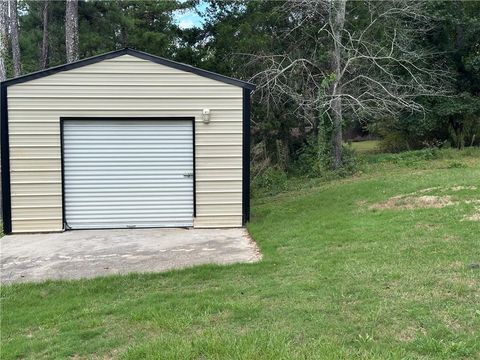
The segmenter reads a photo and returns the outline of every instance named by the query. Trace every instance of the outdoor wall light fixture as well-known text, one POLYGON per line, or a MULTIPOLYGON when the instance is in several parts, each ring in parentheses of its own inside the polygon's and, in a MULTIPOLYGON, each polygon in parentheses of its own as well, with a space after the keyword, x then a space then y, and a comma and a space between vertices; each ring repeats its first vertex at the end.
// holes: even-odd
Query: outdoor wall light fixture
POLYGON ((204 123, 207 124, 210 122, 210 109, 203 109, 202 114, 202 118, 204 123))

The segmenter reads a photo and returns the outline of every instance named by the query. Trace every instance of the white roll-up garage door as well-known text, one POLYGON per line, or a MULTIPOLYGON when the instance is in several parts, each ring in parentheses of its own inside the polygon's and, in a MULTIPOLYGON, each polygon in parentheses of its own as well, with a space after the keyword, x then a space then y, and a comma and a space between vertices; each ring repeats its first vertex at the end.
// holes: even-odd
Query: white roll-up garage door
POLYGON ((193 136, 192 121, 178 120, 112 120, 63 120, 63 131, 64 202, 66 227, 73 229, 151 227, 188 227, 193 225, 193 136))

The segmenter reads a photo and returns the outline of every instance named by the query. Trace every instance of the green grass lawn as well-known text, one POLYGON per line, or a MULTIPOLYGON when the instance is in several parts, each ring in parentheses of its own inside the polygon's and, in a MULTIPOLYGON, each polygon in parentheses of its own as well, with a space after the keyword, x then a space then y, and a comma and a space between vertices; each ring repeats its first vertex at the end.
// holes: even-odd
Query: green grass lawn
POLYGON ((204 266, 161 274, 120 276, 81 281, 15 285, 2 287, 1 359, 83 358, 158 359, 353 359, 480 359, 480 268, 480 221, 475 220, 480 211, 480 151, 434 153, 425 151, 395 155, 373 155, 363 160, 361 173, 350 178, 323 183, 305 182, 285 194, 253 200, 253 214, 249 229, 264 254, 260 263, 228 266, 204 266))
POLYGON ((377 151, 378 151, 378 146, 380 142, 381 141, 375 140, 367 140, 363 141, 351 142, 350 146, 358 153, 360 154, 365 153, 373 153, 377 151))

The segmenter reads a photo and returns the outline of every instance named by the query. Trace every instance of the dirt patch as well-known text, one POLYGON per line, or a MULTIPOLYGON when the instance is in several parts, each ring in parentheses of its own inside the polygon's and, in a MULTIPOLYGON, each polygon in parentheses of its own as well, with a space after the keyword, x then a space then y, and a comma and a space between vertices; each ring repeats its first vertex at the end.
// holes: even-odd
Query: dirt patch
POLYGON ((410 209, 433 208, 442 208, 454 204, 454 202, 450 196, 439 196, 427 195, 421 196, 403 195, 399 195, 390 198, 386 201, 374 204, 370 206, 370 209, 377 209, 381 210, 388 209, 410 209))
POLYGON ((417 223, 415 226, 416 228, 423 229, 430 231, 433 231, 438 228, 438 226, 433 224, 417 223))
POLYGON ((465 215, 462 220, 463 221, 474 221, 479 222, 480 220, 480 206, 476 204, 480 204, 480 199, 472 199, 470 200, 465 201, 466 204, 475 204, 474 209, 474 213, 470 215, 465 215))
POLYGON ((422 189, 416 191, 405 195, 414 195, 427 193, 435 191, 447 192, 449 191, 456 192, 464 190, 477 190, 478 188, 477 186, 471 185, 455 185, 457 186, 449 187, 441 187, 439 186, 422 189))
POLYGON ((455 186, 450 188, 451 191, 455 191, 456 193, 456 191, 467 190, 477 190, 477 187, 475 186, 455 186))
POLYGON ((471 221, 480 221, 480 209, 478 209, 477 212, 469 216, 464 217, 464 220, 471 221))
POLYGON ((242 236, 248 241, 249 245, 253 251, 254 252, 254 256, 252 259, 253 262, 262 260, 263 256, 259 247, 255 240, 253 239, 248 231, 245 231, 244 235, 242 236))
POLYGON ((466 220, 473 221, 480 221, 480 212, 475 214, 474 214, 466 218, 466 220))
POLYGON ((419 327, 411 326, 407 326, 396 334, 396 338, 400 341, 405 342, 409 342, 414 340, 417 335, 423 335, 425 334, 425 330, 419 327))
POLYGON ((411 194, 414 195, 420 193, 433 192, 431 191, 440 190, 443 188, 438 186, 436 187, 432 187, 419 190, 411 194))
POLYGON ((362 207, 366 205, 367 203, 367 201, 365 200, 360 200, 356 202, 356 205, 360 207, 362 207))

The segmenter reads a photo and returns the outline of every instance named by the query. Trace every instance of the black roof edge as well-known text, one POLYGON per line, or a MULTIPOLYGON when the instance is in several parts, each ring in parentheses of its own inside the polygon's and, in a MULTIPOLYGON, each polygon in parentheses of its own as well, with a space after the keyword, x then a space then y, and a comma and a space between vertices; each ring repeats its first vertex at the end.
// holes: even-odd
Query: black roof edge
POLYGON ((3 81, 2 84, 6 86, 25 82, 39 78, 45 77, 59 72, 66 71, 88 65, 96 63, 104 60, 113 58, 127 54, 127 49, 125 48, 87 58, 74 62, 57 66, 27 74, 16 77, 3 81))
POLYGON ((236 86, 252 90, 256 88, 254 84, 205 70, 150 54, 129 48, 124 48, 122 49, 94 56, 74 62, 53 67, 17 77, 6 80, 1 83, 3 86, 7 86, 21 83, 40 78, 54 74, 59 72, 66 71, 92 64, 109 59, 124 55, 129 55, 180 70, 193 73, 197 75, 201 76, 236 86))
POLYGON ((257 87, 252 83, 233 78, 223 75, 206 70, 201 69, 193 66, 167 59, 129 48, 125 48, 126 53, 130 55, 157 63, 184 71, 193 73, 202 76, 215 80, 229 84, 253 90, 257 87))

